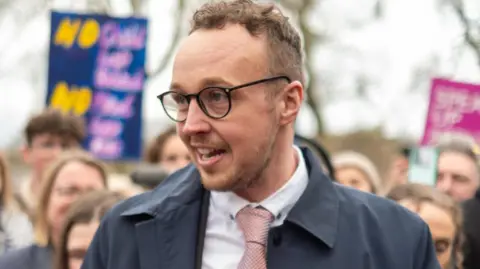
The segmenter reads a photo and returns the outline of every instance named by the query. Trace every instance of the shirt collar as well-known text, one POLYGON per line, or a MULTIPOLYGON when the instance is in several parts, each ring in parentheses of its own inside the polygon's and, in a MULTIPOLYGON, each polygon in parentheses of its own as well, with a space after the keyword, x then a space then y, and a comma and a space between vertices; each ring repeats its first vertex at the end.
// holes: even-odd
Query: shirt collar
POLYGON ((298 165, 292 177, 278 190, 273 194, 261 202, 259 203, 251 203, 232 192, 219 192, 211 191, 211 201, 213 206, 228 214, 232 220, 240 210, 246 206, 249 205, 253 207, 261 206, 271 212, 276 217, 274 219, 285 218, 286 216, 298 200, 304 191, 308 183, 308 172, 302 152, 297 146, 293 146, 298 157, 298 165))

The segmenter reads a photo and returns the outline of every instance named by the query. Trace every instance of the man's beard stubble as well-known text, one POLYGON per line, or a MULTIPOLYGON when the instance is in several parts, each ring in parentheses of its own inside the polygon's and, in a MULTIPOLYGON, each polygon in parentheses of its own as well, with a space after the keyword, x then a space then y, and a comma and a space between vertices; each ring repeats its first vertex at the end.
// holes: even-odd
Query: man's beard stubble
MULTIPOLYGON (((253 162, 253 169, 243 169, 241 165, 236 166, 234 170, 229 170, 228 174, 223 175, 227 178, 221 186, 210 188, 210 190, 215 191, 227 192, 231 191, 236 192, 262 185, 265 177, 264 174, 271 162, 273 149, 277 140, 277 135, 279 130, 277 126, 278 119, 276 117, 273 110, 271 113, 272 117, 270 121, 271 127, 268 133, 266 143, 261 143, 265 146, 260 145, 255 151, 255 156, 263 156, 260 161, 261 165, 257 166, 253 162)), ((202 183, 206 182, 202 174, 202 183)))
MULTIPOLYGON (((272 130, 268 136, 268 140, 264 147, 260 146, 256 151, 256 156, 263 156, 260 161, 260 165, 253 168, 242 173, 242 171, 234 171, 233 175, 229 181, 233 183, 230 188, 224 191, 232 191, 236 192, 247 189, 253 188, 262 185, 265 177, 264 174, 267 169, 270 165, 272 158, 272 152, 274 147, 276 143, 276 139, 278 130, 272 130)), ((238 170, 242 169, 242 167, 237 167, 238 170)))

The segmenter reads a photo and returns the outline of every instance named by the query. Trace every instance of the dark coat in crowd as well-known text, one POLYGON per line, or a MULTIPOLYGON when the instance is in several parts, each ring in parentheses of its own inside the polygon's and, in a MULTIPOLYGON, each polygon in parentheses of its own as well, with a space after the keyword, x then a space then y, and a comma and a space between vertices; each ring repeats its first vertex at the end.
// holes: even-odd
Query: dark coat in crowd
MULTIPOLYGON (((324 175, 316 158, 310 150, 302 148, 309 175, 309 183, 302 196, 290 212, 282 226, 273 228, 268 233, 267 258, 268 268, 275 269, 320 268, 391 269, 440 269, 436 256, 428 226, 415 214, 401 206, 377 196, 361 192, 337 184, 324 175)), ((201 257, 201 250, 198 245, 203 229, 199 229, 202 218, 202 203, 208 202, 208 192, 202 188, 198 171, 194 166, 190 165, 170 176, 153 191, 131 198, 119 204, 105 216, 95 236, 84 260, 83 269, 195 269, 195 257, 201 257)))
POLYGON ((475 197, 471 199, 466 201, 463 206, 464 212, 464 231, 466 239, 465 246, 465 250, 464 269, 480 269, 480 188, 477 192, 475 197))
POLYGON ((8 252, 0 257, 0 269, 52 269, 53 251, 51 247, 43 247, 35 245, 31 245, 31 246, 11 251, 8 252))

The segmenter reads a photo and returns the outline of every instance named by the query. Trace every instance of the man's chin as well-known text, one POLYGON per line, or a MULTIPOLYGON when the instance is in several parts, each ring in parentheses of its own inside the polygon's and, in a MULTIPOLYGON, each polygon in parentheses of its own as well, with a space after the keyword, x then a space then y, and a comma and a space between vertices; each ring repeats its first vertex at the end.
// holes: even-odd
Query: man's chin
POLYGON ((222 174, 217 173, 214 175, 201 172, 201 181, 204 188, 211 191, 228 192, 234 190, 237 182, 233 182, 232 178, 222 173, 222 174))

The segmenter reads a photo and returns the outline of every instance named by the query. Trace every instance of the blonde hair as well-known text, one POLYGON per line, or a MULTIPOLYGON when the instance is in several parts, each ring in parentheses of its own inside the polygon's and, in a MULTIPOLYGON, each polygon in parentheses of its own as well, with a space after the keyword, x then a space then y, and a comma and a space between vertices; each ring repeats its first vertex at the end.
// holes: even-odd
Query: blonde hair
POLYGON ((17 208, 14 198, 13 191, 12 183, 9 169, 7 161, 3 154, 0 154, 0 205, 3 210, 12 210, 17 208))
POLYGON ((350 168, 354 168, 360 170, 363 174, 367 176, 370 185, 372 190, 372 193, 377 194, 381 193, 382 187, 382 181, 380 176, 375 165, 369 158, 364 155, 357 152, 351 151, 345 151, 333 155, 332 160, 333 165, 335 169, 350 168))
POLYGON ((38 200, 37 209, 34 218, 34 238, 36 245, 45 246, 51 243, 51 234, 49 222, 47 218, 47 211, 50 204, 50 199, 54 183, 63 167, 72 162, 79 162, 96 169, 100 172, 104 185, 108 186, 107 171, 104 165, 86 152, 81 150, 73 150, 65 152, 51 165, 45 173, 41 185, 38 200))
POLYGON ((392 189, 386 197, 397 202, 399 201, 407 199, 413 202, 418 207, 422 203, 431 203, 445 210, 450 214, 455 227, 455 236, 452 248, 453 253, 457 268, 462 269, 463 267, 463 253, 462 248, 464 239, 463 232, 463 215, 460 206, 449 196, 429 186, 409 183, 409 184, 400 185, 392 189))

